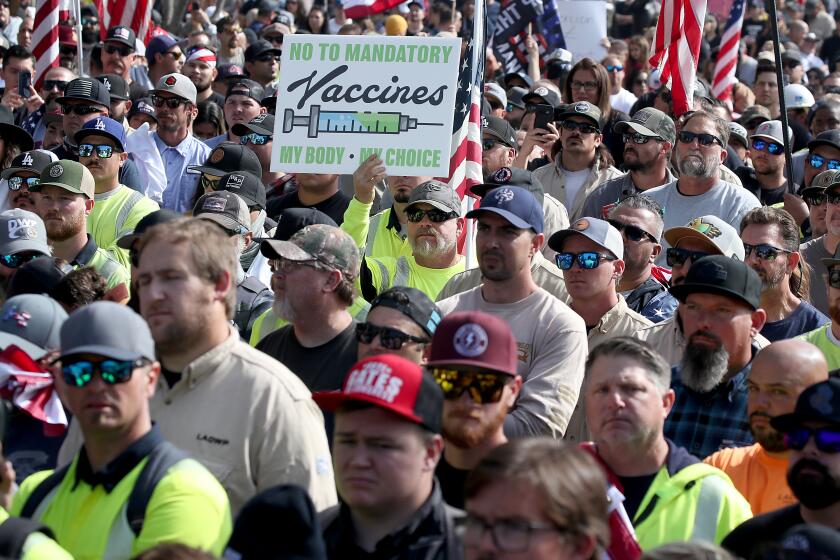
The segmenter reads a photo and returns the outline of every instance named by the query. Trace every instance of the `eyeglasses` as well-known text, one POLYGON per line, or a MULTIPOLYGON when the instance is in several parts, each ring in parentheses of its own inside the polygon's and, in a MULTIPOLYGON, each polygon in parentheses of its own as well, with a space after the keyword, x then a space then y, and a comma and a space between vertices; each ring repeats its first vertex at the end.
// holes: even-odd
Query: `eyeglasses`
POLYGON ((124 46, 119 46, 108 44, 107 43, 104 47, 105 52, 112 54, 118 53, 121 57, 125 57, 135 52, 131 48, 124 46))
POLYGON ((100 113, 104 112, 104 108, 90 105, 62 105, 62 114, 67 115, 75 114, 79 116, 83 116, 95 113, 100 113))
POLYGON ((561 122, 562 129, 563 128, 570 131, 578 131, 583 134, 600 134, 600 130, 592 125, 569 120, 565 120, 561 122))
POLYGON ((605 67, 607 71, 608 72, 620 72, 624 70, 624 67, 621 65, 606 65, 605 67))
POLYGON ((626 224, 616 220, 607 220, 609 224, 616 228, 620 232, 624 233, 625 237, 629 240, 635 242, 639 242, 644 239, 648 239, 653 243, 658 243, 658 240, 654 236, 642 229, 634 225, 626 224))
POLYGON ((356 324, 355 335, 358 343, 369 344, 379 335, 380 343, 385 349, 393 351, 398 351, 409 341, 422 344, 429 343, 429 339, 413 336, 394 328, 381 326, 366 322, 356 324))
POLYGON ((204 191, 205 193, 216 190, 218 183, 221 178, 221 176, 212 175, 207 173, 202 173, 200 179, 200 186, 204 191))
POLYGON ((272 55, 262 55, 264 56, 257 57, 254 61, 261 62, 271 62, 275 61, 279 62, 281 61, 281 57, 280 56, 272 55))
POLYGON ((838 289, 840 289, 840 267, 833 267, 829 272, 828 282, 831 287, 838 289))
POLYGON ((175 61, 179 60, 183 57, 183 53, 179 51, 170 51, 163 54, 166 56, 172 56, 172 57, 175 61))
POLYGON ((99 20, 95 18, 82 18, 82 25, 85 26, 98 26, 99 24, 99 20))
POLYGON ((38 185, 40 181, 40 177, 25 177, 15 176, 8 179, 8 188, 13 191, 16 191, 20 189, 25 186, 28 189, 38 185))
POLYGON ((840 170, 840 160, 836 159, 828 159, 824 157, 817 154, 811 154, 808 160, 811 167, 816 168, 822 168, 827 162, 827 170, 840 170))
POLYGON ((111 385, 125 383, 130 379, 135 368, 148 364, 148 360, 143 359, 134 361, 128 360, 120 360, 106 359, 99 362, 86 360, 79 360, 62 363, 62 375, 64 380, 68 385, 79 388, 86 386, 92 381, 94 372, 98 372, 105 383, 111 385))
POLYGON ((774 142, 770 142, 765 140, 753 139, 752 142, 752 148, 759 151, 765 151, 772 155, 778 155, 783 153, 784 149, 782 145, 774 142))
POLYGON ((457 399, 466 391, 474 402, 478 404, 498 403, 502 396, 504 387, 513 377, 509 375, 491 372, 484 372, 434 367, 430 369, 433 377, 442 390, 445 398, 449 400, 457 399))
POLYGON ((466 547, 475 548, 481 546, 485 531, 489 531, 495 548, 505 552, 523 552, 529 550, 532 533, 544 531, 561 531, 557 526, 547 523, 539 523, 516 520, 500 520, 493 523, 468 514, 465 520, 463 542, 466 547))
POLYGON ((59 49, 60 55, 71 56, 76 55, 78 51, 77 52, 77 47, 69 46, 60 46, 59 49))
POLYGON ((802 427, 791 431, 784 434, 784 441, 786 446, 790 449, 800 451, 804 449, 811 437, 813 437, 818 450, 827 453, 836 453, 840 452, 840 433, 837 429, 823 428, 814 430, 802 427))
POLYGON ((821 193, 811 193, 803 195, 803 199, 808 206, 819 206, 823 205, 826 201, 827 195, 823 192, 821 193))
POLYGON ((165 105, 168 109, 176 109, 180 105, 189 103, 189 101, 185 99, 177 97, 165 97, 153 96, 152 99, 153 103, 156 108, 161 108, 165 105))
POLYGON ((256 133, 250 133, 245 135, 240 138, 240 144, 243 145, 250 143, 254 145, 264 145, 271 141, 272 137, 271 135, 264 135, 256 133))
POLYGON ((749 257, 752 252, 755 251, 756 257, 761 260, 772 261, 776 259, 781 253, 788 254, 792 252, 766 244, 751 245, 751 244, 744 243, 745 257, 749 257))
POLYGON ((422 221, 424 216, 427 216, 432 223, 440 223, 459 217, 459 214, 454 212, 447 212, 434 208, 426 210, 418 209, 409 210, 405 213, 409 222, 418 223, 422 221))
POLYGON ((95 145, 86 143, 78 145, 79 151, 79 157, 90 157, 93 153, 95 148, 97 157, 101 159, 108 159, 113 155, 114 147, 107 145, 95 145))
POLYGON ((722 147, 724 146, 721 140, 712 134, 700 133, 695 133, 687 131, 681 131, 679 134, 679 141, 686 144, 692 143, 696 138, 701 146, 707 147, 715 143, 722 147))
MULTIPOLYGON (((62 92, 64 92, 69 82, 62 80, 44 80, 43 91, 52 91, 53 89, 57 89, 62 92)), ((75 52, 75 49, 72 51, 75 52)))
POLYGON ((224 33, 233 34, 240 33, 243 31, 241 27, 237 26, 232 26, 234 27, 228 27, 227 29, 223 29, 220 33, 224 33))
POLYGON ((610 255, 603 255, 596 252, 584 252, 580 253, 559 253, 555 255, 555 261, 558 267, 562 270, 570 270, 576 260, 580 268, 588 270, 595 269, 600 265, 602 260, 607 261, 613 261, 618 259, 610 255))
POLYGON ((18 254, 6 255, 0 255, 0 264, 6 267, 15 269, 43 255, 36 253, 16 253, 18 254))
POLYGON ((695 262, 700 259, 711 254, 706 252, 698 251, 691 251, 686 249, 674 248, 668 248, 666 252, 666 262, 669 267, 682 266, 689 260, 695 262))
POLYGON ((273 43, 280 44, 282 44, 284 39, 284 35, 282 34, 278 34, 280 35, 267 35, 263 36, 263 39, 273 43))
POLYGON ((301 268, 306 267, 318 269, 320 264, 332 268, 332 266, 316 258, 296 261, 282 258, 269 260, 269 267, 272 273, 276 274, 280 272, 287 274, 301 268))
POLYGON ((572 90, 578 90, 593 91, 597 90, 598 86, 597 82, 592 81, 582 82, 577 80, 573 80, 570 85, 572 90))
POLYGON ((491 139, 483 139, 482 144, 483 150, 487 151, 491 150, 497 145, 501 145, 501 143, 495 140, 491 139))
POLYGON ((623 143, 627 144, 631 142, 631 140, 634 144, 638 144, 640 145, 645 144, 652 140, 662 141, 663 139, 659 137, 653 136, 646 136, 640 133, 636 132, 637 133, 626 133, 622 134, 623 143))

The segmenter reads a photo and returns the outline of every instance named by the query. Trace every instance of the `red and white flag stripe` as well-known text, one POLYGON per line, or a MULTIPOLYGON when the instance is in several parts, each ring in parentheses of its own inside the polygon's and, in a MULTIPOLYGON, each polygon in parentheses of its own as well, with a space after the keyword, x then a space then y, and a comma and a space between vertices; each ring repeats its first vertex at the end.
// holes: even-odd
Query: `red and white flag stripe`
POLYGON ((10 400, 15 406, 45 424, 45 428, 52 433, 62 433, 68 424, 67 416, 54 387, 52 375, 42 368, 17 346, 11 345, 0 353, 0 397, 10 400))
POLYGON ((121 25, 132 29, 140 40, 145 42, 150 29, 153 0, 93 0, 100 16, 100 35, 104 39, 109 28, 121 25))
POLYGON ((741 30, 743 23, 745 8, 745 0, 735 0, 732 5, 728 19, 721 39, 719 51, 715 66, 712 87, 712 91, 717 99, 726 100, 730 98, 733 84, 737 81, 735 76, 739 57, 741 30))
POLYGON ((402 3, 405 0, 345 0, 342 4, 345 13, 347 17, 352 19, 357 18, 362 18, 382 12, 395 7, 402 3))
POLYGON ((40 90, 45 75, 49 68, 59 65, 59 38, 58 27, 60 20, 59 13, 70 8, 70 0, 37 0, 32 40, 32 51, 36 60, 35 67, 34 85, 36 90, 40 90))

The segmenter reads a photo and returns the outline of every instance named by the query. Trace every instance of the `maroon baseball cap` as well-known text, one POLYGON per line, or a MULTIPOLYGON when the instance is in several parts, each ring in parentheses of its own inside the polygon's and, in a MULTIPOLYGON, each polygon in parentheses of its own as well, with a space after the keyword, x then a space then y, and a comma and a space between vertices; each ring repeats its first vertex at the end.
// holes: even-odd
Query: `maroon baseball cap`
POLYGON ((494 315, 477 311, 450 313, 440 322, 433 336, 428 366, 465 366, 517 376, 517 345, 508 323, 494 315))
POLYGON ((389 354, 384 354, 371 357, 358 362, 351 368, 344 380, 341 391, 317 392, 313 393, 313 399, 323 410, 334 411, 346 402, 364 402, 389 411, 409 421, 420 425, 434 433, 440 433, 444 397, 441 389, 429 373, 425 372, 422 367, 402 357, 389 354))

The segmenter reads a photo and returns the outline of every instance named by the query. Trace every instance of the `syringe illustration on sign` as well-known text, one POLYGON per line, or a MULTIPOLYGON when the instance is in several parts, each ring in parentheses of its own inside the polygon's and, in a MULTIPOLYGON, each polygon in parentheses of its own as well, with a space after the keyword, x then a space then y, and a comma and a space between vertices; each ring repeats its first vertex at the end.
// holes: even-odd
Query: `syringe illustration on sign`
POLYGON ((306 127, 308 138, 317 138, 320 133, 354 133, 377 134, 398 134, 416 129, 421 126, 444 126, 443 123, 429 123, 417 122, 417 119, 398 112, 321 111, 320 105, 311 105, 309 115, 295 115, 293 109, 284 110, 283 133, 290 133, 294 127, 306 127))

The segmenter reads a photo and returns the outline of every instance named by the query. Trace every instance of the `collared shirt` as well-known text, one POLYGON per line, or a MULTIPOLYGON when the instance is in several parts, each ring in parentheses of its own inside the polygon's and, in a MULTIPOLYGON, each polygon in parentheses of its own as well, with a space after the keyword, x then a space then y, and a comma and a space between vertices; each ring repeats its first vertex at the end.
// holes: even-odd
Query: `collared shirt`
MULTIPOLYGON (((632 195, 645 193, 634 184, 631 173, 628 172, 602 183, 586 197, 581 214, 583 216, 593 217, 601 219, 606 219, 613 208, 622 201, 632 195)), ((666 177, 663 185, 677 179, 666 166, 666 177)))
POLYGON ((162 207, 179 212, 186 212, 192 210, 192 203, 200 175, 187 173, 188 166, 197 165, 203 165, 212 150, 205 144, 190 134, 174 147, 168 146, 155 131, 152 136, 163 161, 167 184, 162 196, 162 207))
POLYGON ((127 268, 121 264, 109 253, 98 246, 91 235, 87 234, 88 241, 82 249, 69 264, 75 268, 79 268, 87 266, 94 268, 106 279, 107 289, 110 290, 119 285, 124 284, 128 290, 130 283, 130 274, 127 268))
MULTIPOLYGON (((751 360, 745 367, 730 379, 707 393, 699 393, 685 386, 680 379, 681 366, 672 367, 672 379, 671 388, 676 392, 676 398, 670 414, 665 422, 664 431, 665 435, 697 457, 704 458, 723 448, 745 446, 754 443, 749 427, 747 412, 747 378, 752 364, 751 360)), ((754 345, 753 352, 757 350, 754 345)))
POLYGON ((114 459, 99 470, 94 472, 90 464, 85 448, 80 452, 74 476, 73 490, 75 490, 82 481, 92 487, 101 485, 106 493, 110 493, 118 483, 136 467, 144 458, 148 456, 157 445, 162 444, 164 440, 159 428, 155 425, 151 430, 130 445, 114 459))
POLYGON ((211 150, 213 149, 223 142, 232 141, 229 136, 229 133, 223 133, 223 134, 207 139, 203 141, 211 150))

